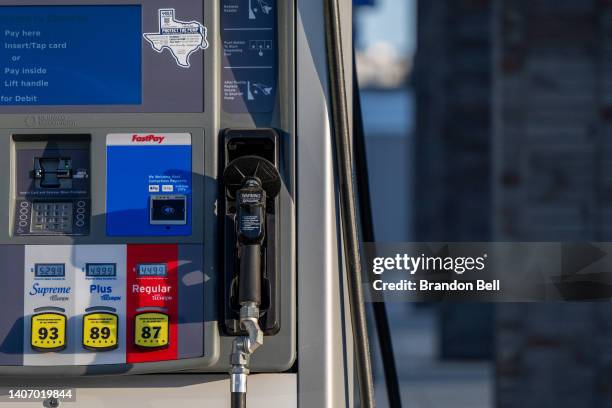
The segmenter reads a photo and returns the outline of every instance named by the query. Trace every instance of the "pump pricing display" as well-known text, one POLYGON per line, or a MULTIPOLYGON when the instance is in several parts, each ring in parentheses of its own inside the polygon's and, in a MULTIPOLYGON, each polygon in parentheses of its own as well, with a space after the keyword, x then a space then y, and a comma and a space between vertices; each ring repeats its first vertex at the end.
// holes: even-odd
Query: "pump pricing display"
POLYGON ((116 348, 118 344, 118 319, 117 315, 110 313, 104 313, 98 312, 85 315, 83 318, 83 346, 87 349, 98 351, 108 350, 116 348))
POLYGON ((166 264, 139 264, 137 272, 138 277, 145 277, 150 276, 159 277, 163 277, 167 276, 167 269, 166 264))
POLYGON ((39 278, 40 277, 65 277, 65 264, 35 264, 35 277, 39 278))
POLYGON ((66 316, 58 313, 41 313, 32 316, 31 327, 31 345, 33 349, 41 351, 59 351, 66 347, 66 316))
POLYGON ((166 347, 169 343, 169 320, 168 315, 161 313, 150 312, 140 314, 135 317, 135 331, 134 340, 136 345, 140 347, 153 348, 166 347))
POLYGON ((86 263, 86 276, 94 278, 103 277, 116 277, 116 264, 112 263, 86 263))

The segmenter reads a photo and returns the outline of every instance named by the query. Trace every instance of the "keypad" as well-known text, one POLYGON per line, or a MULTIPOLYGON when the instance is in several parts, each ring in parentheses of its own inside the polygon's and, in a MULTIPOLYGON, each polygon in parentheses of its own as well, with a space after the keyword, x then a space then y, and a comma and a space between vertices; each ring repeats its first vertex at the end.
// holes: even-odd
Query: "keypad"
POLYGON ((39 202, 41 203, 33 203, 32 209, 31 232, 71 233, 73 228, 73 203, 69 202, 49 203, 39 202))

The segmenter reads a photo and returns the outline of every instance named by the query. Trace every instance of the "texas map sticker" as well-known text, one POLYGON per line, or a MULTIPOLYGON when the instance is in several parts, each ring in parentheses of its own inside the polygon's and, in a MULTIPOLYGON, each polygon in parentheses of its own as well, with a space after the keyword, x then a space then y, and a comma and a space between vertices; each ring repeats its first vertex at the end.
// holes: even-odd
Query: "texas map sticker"
POLYGON ((179 66, 185 68, 189 68, 190 64, 189 60, 191 55, 200 49, 204 49, 208 48, 207 35, 207 29, 200 23, 196 21, 180 21, 175 18, 175 8, 170 8, 166 9, 159 9, 159 32, 155 33, 144 33, 143 36, 151 45, 153 49, 161 54, 167 48, 179 66))

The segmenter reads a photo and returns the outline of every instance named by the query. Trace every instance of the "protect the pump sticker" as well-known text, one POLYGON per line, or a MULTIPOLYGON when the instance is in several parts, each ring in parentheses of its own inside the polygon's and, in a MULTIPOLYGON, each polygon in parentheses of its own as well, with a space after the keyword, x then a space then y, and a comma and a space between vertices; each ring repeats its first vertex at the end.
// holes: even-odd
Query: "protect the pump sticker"
POLYGON ((168 49, 172 56, 175 60, 179 67, 190 68, 190 58, 192 54, 199 50, 208 48, 207 33, 207 28, 202 24, 196 21, 182 21, 175 18, 175 8, 169 8, 167 9, 159 9, 159 31, 155 33, 143 33, 144 39, 148 41, 154 50, 159 53, 163 53, 164 49, 168 49))

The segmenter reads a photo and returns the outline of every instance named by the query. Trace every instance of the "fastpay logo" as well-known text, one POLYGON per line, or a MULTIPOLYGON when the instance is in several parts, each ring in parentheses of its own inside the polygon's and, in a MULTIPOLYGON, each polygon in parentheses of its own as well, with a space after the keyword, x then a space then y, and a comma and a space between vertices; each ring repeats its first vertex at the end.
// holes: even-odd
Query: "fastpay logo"
POLYGON ((162 144, 165 139, 165 137, 152 134, 144 135, 133 134, 132 137, 131 141, 134 143, 149 143, 162 144))

